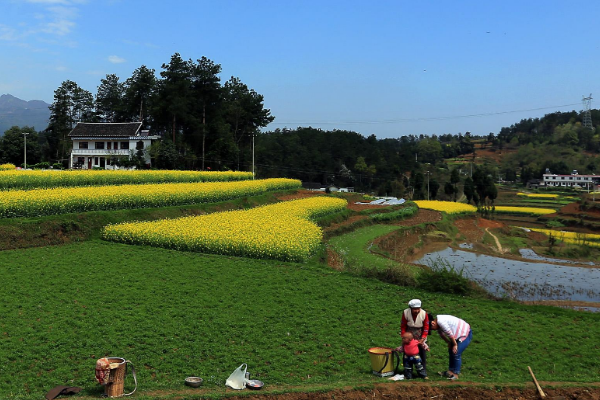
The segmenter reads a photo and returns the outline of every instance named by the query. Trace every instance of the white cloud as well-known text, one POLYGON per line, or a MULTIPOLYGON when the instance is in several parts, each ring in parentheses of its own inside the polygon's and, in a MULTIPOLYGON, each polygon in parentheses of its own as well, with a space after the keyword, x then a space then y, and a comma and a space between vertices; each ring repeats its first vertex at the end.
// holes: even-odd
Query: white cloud
MULTIPOLYGON (((35 36, 42 33, 54 36, 63 37, 71 33, 76 26, 76 21, 79 16, 79 5, 85 4, 88 0, 19 0, 29 4, 33 4, 36 9, 31 16, 33 20, 39 21, 37 26, 30 26, 24 33, 22 29, 18 31, 23 33, 19 36, 35 36)), ((6 30, 0 30, 0 39, 8 40, 6 30)))
POLYGON ((17 37, 16 30, 12 28, 5 25, 0 24, 0 40, 4 40, 9 41, 16 40, 17 37))
POLYGON ((67 35, 75 25, 74 22, 62 19, 59 19, 52 22, 43 25, 41 30, 46 33, 53 34, 61 36, 67 35))
POLYGON ((88 1, 86 0, 25 0, 25 2, 30 3, 37 4, 56 5, 54 4, 65 5, 84 4, 88 1))
POLYGON ((66 5, 70 4, 70 1, 68 0, 26 0, 24 1, 28 3, 41 4, 61 4, 66 5))
POLYGON ((119 63, 124 63, 126 60, 124 58, 114 55, 112 55, 108 57, 108 61, 112 63, 118 64, 119 63))

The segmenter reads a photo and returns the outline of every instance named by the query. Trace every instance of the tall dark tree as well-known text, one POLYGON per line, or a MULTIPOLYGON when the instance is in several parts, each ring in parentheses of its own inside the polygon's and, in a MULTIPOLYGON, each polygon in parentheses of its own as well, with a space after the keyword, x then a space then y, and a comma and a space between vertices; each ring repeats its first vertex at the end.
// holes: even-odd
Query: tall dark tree
POLYGON ((451 170, 450 182, 454 188, 454 193, 453 200, 456 201, 458 192, 458 188, 457 186, 459 182, 460 184, 460 176, 458 168, 455 168, 451 170))
POLYGON ((81 88, 73 81, 68 80, 63 82, 59 88, 54 91, 54 103, 49 107, 51 112, 49 125, 47 130, 50 137, 48 142, 54 144, 55 148, 50 149, 58 161, 64 161, 68 152, 71 147, 71 142, 68 138, 68 134, 77 122, 94 122, 93 101, 93 97, 91 93, 81 88))
POLYGON ((489 199, 492 207, 494 204, 495 199, 497 198, 498 192, 497 188, 491 176, 486 176, 485 183, 485 188, 484 193, 487 199, 489 199))
POLYGON ((412 182, 414 190, 414 194, 413 196, 415 200, 424 199, 425 197, 423 191, 423 187, 425 183, 424 173, 420 172, 416 172, 418 173, 413 173, 412 172, 411 177, 413 177, 412 182))
POLYGON ((455 200, 455 189, 454 184, 453 186, 451 182, 446 182, 444 186, 444 192, 448 198, 454 198, 455 200))
POLYGON ((96 95, 95 106, 98 118, 103 122, 121 122, 122 115, 124 114, 123 104, 124 92, 124 84, 119 81, 119 77, 114 74, 110 74, 106 76, 106 78, 102 79, 96 95))
POLYGON ((475 191, 475 186, 473 181, 471 177, 467 177, 465 180, 464 185, 464 193, 467 199, 467 203, 469 203, 474 199, 476 194, 475 191))
POLYGON ((237 161, 238 170, 240 166, 240 157, 242 149, 245 143, 250 144, 253 137, 259 133, 259 128, 266 126, 275 119, 271 114, 269 109, 264 108, 264 97, 242 83, 239 78, 233 77, 223 86, 224 94, 224 116, 236 145, 238 154, 237 161))
POLYGON ((438 192, 440 185, 435 179, 431 179, 429 182, 428 186, 429 194, 429 199, 434 201, 437 197, 438 192))
POLYGON ((31 127, 25 127, 21 128, 14 126, 8 129, 0 139, 0 163, 11 163, 18 166, 24 164, 25 154, 25 145, 27 149, 27 165, 32 165, 38 163, 41 155, 37 132, 31 127))
POLYGON ((149 128, 151 122, 149 112, 152 106, 151 102, 157 90, 157 81, 154 69, 150 69, 143 65, 134 71, 131 77, 126 80, 124 85, 123 112, 124 120, 128 122, 142 122, 143 128, 149 128))
POLYGON ((158 90, 158 103, 155 104, 154 113, 157 120, 157 124, 170 133, 173 143, 177 145, 178 139, 177 135, 184 132, 189 126, 191 105, 191 61, 186 61, 182 59, 179 53, 175 53, 168 64, 163 64, 160 74, 163 79, 159 81, 158 90))
POLYGON ((200 132, 201 138, 201 146, 198 146, 198 141, 194 139, 198 136, 198 131, 194 132, 193 140, 189 141, 193 149, 201 148, 201 169, 205 170, 206 140, 206 136, 209 131, 207 123, 213 122, 213 127, 217 121, 213 121, 217 116, 219 109, 222 105, 222 94, 219 75, 221 71, 221 65, 215 63, 206 57, 201 57, 196 64, 191 65, 191 76, 192 84, 191 89, 193 94, 195 106, 193 112, 199 115, 197 117, 201 122, 200 132))
POLYGON ((525 185, 526 185, 529 180, 533 179, 534 174, 532 169, 528 167, 523 167, 521 170, 520 178, 522 183, 525 185))

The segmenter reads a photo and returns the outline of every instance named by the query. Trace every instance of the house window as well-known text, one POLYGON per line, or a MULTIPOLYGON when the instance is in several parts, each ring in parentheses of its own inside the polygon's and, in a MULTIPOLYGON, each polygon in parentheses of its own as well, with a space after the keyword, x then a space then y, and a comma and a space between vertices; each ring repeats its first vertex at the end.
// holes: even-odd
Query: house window
POLYGON ((79 142, 79 149, 88 149, 88 142, 79 142))
POLYGON ((121 142, 121 149, 129 149, 129 142, 121 142))
POLYGON ((107 142, 107 149, 110 150, 111 150, 111 147, 112 143, 111 142, 107 142))
POLYGON ((119 142, 115 142, 114 145, 114 150, 118 150, 119 148, 119 142))
POLYGON ((104 149, 104 147, 105 143, 103 142, 95 142, 95 149, 104 149))
POLYGON ((94 165, 98 165, 99 161, 99 158, 98 157, 94 157, 94 165))

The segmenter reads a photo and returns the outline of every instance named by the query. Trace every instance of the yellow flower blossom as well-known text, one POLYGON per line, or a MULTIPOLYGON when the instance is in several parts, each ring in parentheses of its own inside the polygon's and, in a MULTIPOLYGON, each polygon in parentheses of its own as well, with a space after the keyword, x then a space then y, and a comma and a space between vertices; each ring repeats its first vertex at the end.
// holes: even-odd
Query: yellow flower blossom
POLYGON ((450 214, 473 213, 477 211, 477 208, 469 204, 453 202, 446 201, 424 200, 415 201, 415 202, 419 208, 429 209, 444 212, 450 214))
POLYGON ((556 194, 552 194, 532 193, 524 193, 520 192, 516 194, 519 196, 523 196, 531 198, 551 199, 556 199, 560 195, 556 194))
POLYGON ((301 261, 306 259, 318 248, 322 238, 322 230, 310 220, 321 216, 341 211, 346 207, 346 200, 328 197, 314 197, 306 199, 297 200, 259 207, 254 209, 224 212, 205 215, 149 222, 126 223, 106 226, 103 231, 103 239, 131 244, 161 247, 179 250, 211 253, 256 258, 276 259, 290 261, 301 261))
POLYGON ((248 196, 259 195, 268 191, 296 189, 302 186, 299 180, 276 178, 278 179, 254 180, 231 182, 188 183, 173 183, 138 185, 104 186, 23 190, 0 191, 0 217, 14 217, 47 215, 89 211, 155 207, 200 203, 211 203, 248 196))
POLYGON ((252 179, 252 172, 228 171, 217 171, 213 172, 203 171, 146 170, 16 170, 13 165, 11 170, 0 173, 0 190, 16 189, 25 190, 39 188, 90 186, 138 184, 168 183, 221 182, 248 180, 252 179))
POLYGON ((495 212, 502 213, 520 213, 527 214, 540 215, 551 214, 556 212, 556 210, 547 208, 527 207, 505 206, 495 206, 495 212))

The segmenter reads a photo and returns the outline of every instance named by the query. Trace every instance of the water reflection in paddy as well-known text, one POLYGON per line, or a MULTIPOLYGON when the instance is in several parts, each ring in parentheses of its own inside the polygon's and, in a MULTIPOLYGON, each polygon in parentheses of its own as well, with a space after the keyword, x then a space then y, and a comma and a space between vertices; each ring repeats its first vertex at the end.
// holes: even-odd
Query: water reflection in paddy
MULTIPOLYGON (((428 253, 415 263, 431 266, 440 259, 445 261, 458 270, 464 269, 465 276, 477 282, 492 294, 509 297, 524 301, 561 300, 600 302, 600 268, 596 268, 559 265, 541 262, 531 262, 508 259, 448 248, 444 250, 428 253)), ((563 262, 565 260, 547 259, 546 261, 563 262)))

